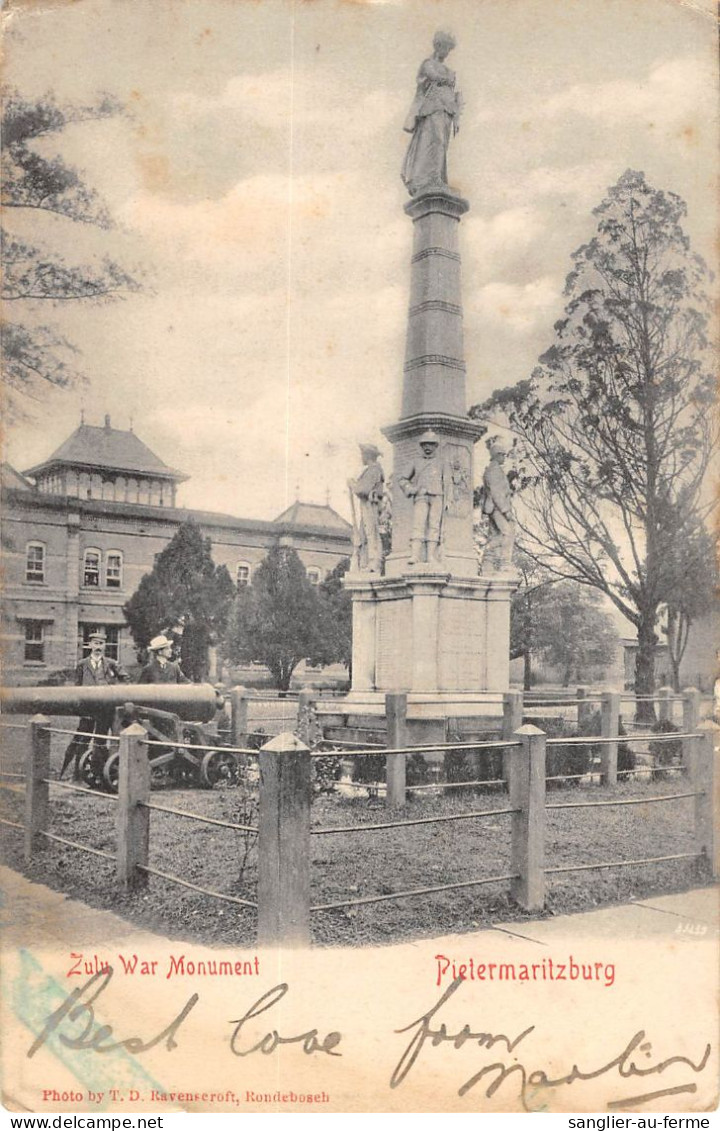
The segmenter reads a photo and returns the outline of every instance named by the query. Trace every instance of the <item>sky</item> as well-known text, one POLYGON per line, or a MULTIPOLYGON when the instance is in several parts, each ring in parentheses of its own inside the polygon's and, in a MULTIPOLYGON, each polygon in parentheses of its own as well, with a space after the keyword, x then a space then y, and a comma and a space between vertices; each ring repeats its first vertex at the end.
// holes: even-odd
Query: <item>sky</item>
POLYGON ((391 448, 379 430, 399 417, 413 226, 402 210, 407 198, 399 173, 408 138, 401 128, 414 94, 415 75, 438 27, 452 29, 458 45, 450 57, 466 107, 449 155, 449 181, 471 204, 460 228, 468 406, 530 375, 538 356, 551 344, 572 252, 594 234, 593 210, 626 168, 643 169, 651 185, 678 193, 688 204, 686 230, 695 249, 711 261, 715 245, 717 114, 715 14, 711 0, 55 0, 12 0, 5 12, 5 80, 30 99, 52 91, 60 102, 88 103, 108 92, 126 108, 114 118, 75 124, 42 144, 46 155, 59 151, 106 200, 117 226, 109 232, 38 213, 16 221, 25 234, 76 263, 109 254, 143 281, 142 290, 106 304, 47 304, 27 314, 51 322, 80 349, 88 385, 55 394, 6 436, 5 459, 24 469, 47 457, 80 422, 100 425, 108 412, 115 427, 132 428, 166 462, 191 476, 178 495, 182 505, 272 519, 296 498, 329 503, 348 516, 346 477, 359 473, 359 442, 377 442, 391 471, 391 448))

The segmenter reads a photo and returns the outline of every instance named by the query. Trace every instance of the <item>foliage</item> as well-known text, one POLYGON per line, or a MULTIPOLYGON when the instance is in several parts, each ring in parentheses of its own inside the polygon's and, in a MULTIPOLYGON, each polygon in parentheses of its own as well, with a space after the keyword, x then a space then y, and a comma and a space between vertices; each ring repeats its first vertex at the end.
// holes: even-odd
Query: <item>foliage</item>
POLYGON ((28 102, 16 90, 5 91, 3 110, 2 199, 7 228, 2 232, 3 277, 2 296, 6 303, 20 303, 21 315, 5 322, 3 336, 8 412, 15 417, 24 415, 23 402, 40 399, 48 386, 64 388, 84 379, 76 365, 77 349, 54 328, 45 324, 37 317, 38 303, 53 305, 68 301, 101 301, 138 288, 137 282, 107 255, 97 263, 71 264, 49 248, 32 242, 13 226, 13 219, 35 210, 60 219, 56 225, 57 235, 66 237, 67 223, 107 229, 113 226, 109 213, 96 192, 83 181, 82 175, 51 150, 68 125, 111 117, 121 111, 119 105, 107 96, 91 106, 61 106, 50 96, 28 102))
POLYGON ((338 662, 349 668, 351 663, 352 651, 352 602, 349 592, 343 587, 342 580, 350 565, 350 559, 346 557, 340 560, 318 587, 322 605, 323 621, 328 653, 332 656, 334 662, 338 662))
MULTIPOLYGON (((654 764, 664 767, 676 764, 682 760, 682 743, 680 739, 674 740, 650 741, 648 745, 649 751, 653 758, 654 764)), ((652 732, 658 734, 668 734, 679 733, 681 728, 668 719, 659 719, 651 728, 652 732)))
POLYGON ((331 663, 335 658, 336 637, 331 630, 330 619, 315 588, 309 581, 297 552, 276 542, 255 572, 252 585, 244 588, 237 594, 229 615, 225 645, 226 656, 233 662, 262 662, 267 666, 277 687, 282 690, 288 690, 293 672, 299 663, 306 658, 313 663, 331 663))
POLYGON ((598 233, 573 255, 574 266, 567 279, 565 316, 556 324, 555 344, 543 356, 530 381, 524 381, 470 410, 476 418, 498 413, 519 438, 517 458, 527 484, 519 491, 526 504, 517 508, 524 546, 541 565, 561 577, 575 579, 606 594, 637 629, 636 691, 642 695, 652 692, 656 619, 659 606, 684 584, 672 548, 691 537, 702 511, 702 485, 716 439, 712 431, 713 378, 707 357, 708 270, 692 251, 681 226, 687 207, 677 195, 650 187, 642 173, 626 171, 596 210, 598 233))
POLYGON ((718 587, 717 558, 713 541, 704 526, 700 525, 685 539, 679 540, 671 550, 673 561, 672 575, 685 579, 682 585, 670 586, 667 595, 667 627, 663 630, 667 638, 668 652, 671 666, 673 689, 680 692, 680 668, 687 644, 691 624, 711 611, 717 599, 718 587))
POLYGON ((562 670, 562 683, 566 688, 572 679, 581 680, 589 669, 606 667, 613 659, 618 645, 618 637, 611 619, 602 607, 602 597, 598 592, 570 581, 544 587, 539 591, 534 616, 534 645, 548 663, 562 670))
MULTIPOLYGON (((449 784, 466 781, 495 782, 503 778, 503 751, 488 749, 476 750, 468 749, 466 750, 450 750, 445 752, 443 760, 444 778, 449 784)), ((461 743, 469 741, 468 736, 463 736, 459 731, 452 731, 449 736, 449 741, 453 743, 461 743)), ((490 733, 473 736, 479 742, 491 741, 497 735, 490 733)))
POLYGON ((227 616, 236 589, 225 566, 217 566, 212 559, 210 538, 204 538, 196 523, 189 521, 179 527, 172 540, 156 557, 152 572, 143 577, 137 590, 124 607, 125 615, 137 648, 145 648, 152 638, 184 618, 185 626, 182 638, 181 664, 186 674, 196 680, 206 678, 208 647, 223 637, 227 616))
POLYGON ((547 663, 561 670, 563 686, 568 686, 571 679, 591 678, 584 673, 607 666, 614 657, 618 644, 617 634, 611 619, 603 609, 601 595, 588 587, 554 577, 528 555, 521 552, 514 557, 523 582, 513 597, 511 607, 510 658, 523 657, 525 661, 524 688, 529 690, 532 680, 530 665, 531 657, 541 655, 547 663))

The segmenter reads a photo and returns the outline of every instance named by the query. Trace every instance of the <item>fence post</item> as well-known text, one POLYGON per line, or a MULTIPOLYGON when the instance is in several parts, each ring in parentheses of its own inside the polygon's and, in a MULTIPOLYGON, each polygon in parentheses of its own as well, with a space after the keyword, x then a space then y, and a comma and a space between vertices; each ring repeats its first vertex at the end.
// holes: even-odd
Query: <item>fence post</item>
POLYGON ((317 744, 318 740, 322 738, 322 733, 319 733, 317 715, 315 704, 316 693, 308 689, 304 689, 299 692, 298 701, 298 712, 296 729, 295 733, 303 742, 311 748, 317 744))
POLYGON ((31 861, 34 853, 46 846, 42 834, 47 829, 49 813, 49 786, 44 779, 48 779, 50 771, 50 751, 51 737, 49 729, 50 719, 38 713, 32 718, 29 728, 29 740, 26 747, 25 768, 26 785, 25 808, 24 852, 26 861, 31 861))
POLYGON ((601 737, 605 739, 615 739, 615 741, 603 743, 601 747, 601 783, 607 785, 617 785, 617 765, 620 704, 620 694, 616 692, 603 692, 601 703, 601 737))
MULTIPOLYGON (((503 716, 501 737, 504 742, 512 740, 517 730, 522 726, 523 706, 523 693, 519 691, 510 691, 503 694, 503 716)), ((509 763, 513 750, 503 749, 503 765, 502 776, 507 784, 510 779, 510 768, 509 763)))
POLYGON ((260 796, 259 800, 258 877, 257 897, 258 907, 257 941, 261 945, 307 946, 310 942, 310 844, 311 760, 308 747, 293 734, 285 732, 270 740, 259 750, 260 796))
POLYGON ((673 710, 673 688, 667 686, 663 686, 657 690, 658 710, 658 721, 672 722, 673 710))
POLYGON ((511 806, 520 811, 511 815, 511 870, 519 877, 511 882, 511 895, 522 908, 529 911, 543 910, 544 904, 544 848, 546 815, 545 804, 546 752, 546 735, 538 728, 529 724, 519 728, 513 736, 521 742, 521 747, 509 750, 508 766, 510 771, 509 790, 511 806))
POLYGON ((116 873, 119 884, 128 889, 146 886, 148 881, 147 874, 139 869, 147 866, 149 854, 149 831, 150 811, 146 807, 150 793, 150 768, 148 750, 146 744, 147 732, 141 724, 136 722, 124 729, 119 736, 119 769, 117 823, 117 860, 116 873))
POLYGON ((705 720, 697 727, 702 736, 690 741, 688 749, 692 751, 689 762, 692 787, 700 793, 695 799, 695 837, 696 851, 705 855, 709 862, 713 880, 720 878, 720 726, 710 720, 705 720))
MULTIPOLYGON (((403 747, 408 746, 407 721, 407 694, 403 692, 390 692, 385 697, 387 729, 386 748, 403 747)), ((390 807, 403 808, 406 802, 406 754, 387 754, 386 759, 386 805, 390 807)))
POLYGON ((230 690, 231 718, 231 745, 239 747, 247 746, 248 726, 248 690, 242 686, 236 686, 230 690))
POLYGON ((588 694, 588 687, 583 685, 577 688, 577 721, 578 733, 581 734, 583 725, 587 722, 592 712, 592 705, 586 701, 588 694))
MULTIPOLYGON (((691 733, 697 730, 700 719, 700 709, 701 693, 697 688, 690 687, 683 689, 683 696, 682 707, 683 714, 682 721, 682 733, 691 733)), ((682 742, 682 763, 686 773, 692 756, 692 748, 697 740, 685 738, 682 742)))

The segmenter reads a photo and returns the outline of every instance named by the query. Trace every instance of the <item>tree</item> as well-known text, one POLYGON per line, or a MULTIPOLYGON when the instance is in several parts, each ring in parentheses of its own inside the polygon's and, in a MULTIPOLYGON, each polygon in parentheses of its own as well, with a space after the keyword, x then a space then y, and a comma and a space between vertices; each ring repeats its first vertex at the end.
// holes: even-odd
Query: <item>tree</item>
POLYGON ((602 606, 603 597, 595 590, 580 586, 576 582, 568 581, 544 588, 536 613, 536 647, 543 655, 545 661, 562 672, 562 685, 567 688, 572 678, 579 681, 590 678, 585 673, 592 669, 603 668, 614 660, 618 647, 618 635, 610 618, 602 606))
POLYGON ((181 663, 186 674, 196 681, 207 678, 209 646, 222 638, 236 589, 225 566, 217 566, 212 559, 210 538, 204 538, 195 522, 189 521, 179 527, 172 540, 156 557, 152 573, 144 575, 136 592, 123 609, 137 648, 145 648, 154 636, 166 632, 183 617, 185 624, 182 640, 181 663))
POLYGON ((537 650, 537 631, 538 605, 542 602, 544 590, 556 581, 528 555, 516 550, 514 562, 521 576, 521 585, 512 596, 510 626, 510 659, 523 658, 523 690, 530 690, 532 683, 532 656, 537 650))
POLYGON ((555 325, 556 339, 529 380, 496 394, 470 413, 481 417, 500 412, 519 439, 518 454, 525 484, 518 509, 525 547, 546 569, 605 593, 637 629, 635 688, 639 696, 654 691, 654 655, 658 609, 683 583, 673 565, 673 547, 689 539, 703 511, 703 482, 716 440, 712 430, 713 380, 707 358, 708 272, 701 258, 693 254, 680 224, 687 210, 679 196, 649 187, 643 174, 627 170, 594 213, 599 220, 597 234, 573 255, 574 266, 566 281, 566 315, 555 325))
POLYGON ((95 302, 113 297, 125 290, 138 290, 138 283, 108 256, 95 264, 70 265, 57 253, 28 239, 21 230, 12 232, 13 218, 37 212, 56 218, 55 233, 68 244, 66 225, 92 225, 106 230, 113 225, 109 213, 95 191, 84 183, 81 174, 56 154, 46 155, 47 148, 69 124, 108 117, 119 112, 119 105, 106 96, 93 106, 59 106, 51 95, 30 103, 15 91, 6 91, 3 105, 2 198, 7 227, 1 232, 4 272, 2 295, 6 303, 17 303, 22 314, 5 322, 3 333, 8 410, 14 417, 25 415, 22 406, 27 399, 39 401, 48 386, 64 388, 84 379, 76 364, 78 350, 53 327, 46 325, 38 314, 41 304, 46 307, 70 301, 95 302))
POLYGON ((228 659, 237 662, 261 661, 269 668, 277 688, 288 691, 294 670, 304 658, 316 663, 327 663, 333 660, 332 640, 328 639, 326 620, 319 595, 307 577, 297 552, 276 542, 254 574, 252 586, 245 587, 237 595, 228 619, 225 649, 228 659))
POLYGON ((692 623, 711 611, 717 599, 717 560, 712 538, 704 527, 700 527, 687 539, 682 541, 674 548, 672 558, 672 575, 682 582, 669 586, 667 605, 667 624, 664 630, 667 639, 673 686, 676 692, 680 691, 680 668, 687 644, 692 623))
POLYGON ((602 605, 602 596, 595 591, 552 575, 520 550, 514 559, 523 582, 512 598, 510 654, 512 659, 524 657, 524 690, 531 688, 531 664, 533 656, 541 656, 547 663, 561 670, 563 686, 568 686, 572 677, 578 680, 589 678, 584 674, 590 669, 604 667, 613 661, 618 647, 618 637, 614 625, 602 605))
POLYGON ((352 600, 349 593, 343 586, 343 578, 350 566, 350 559, 346 557, 339 561, 319 587, 324 625, 324 635, 330 662, 339 662, 350 670, 352 654, 352 600))

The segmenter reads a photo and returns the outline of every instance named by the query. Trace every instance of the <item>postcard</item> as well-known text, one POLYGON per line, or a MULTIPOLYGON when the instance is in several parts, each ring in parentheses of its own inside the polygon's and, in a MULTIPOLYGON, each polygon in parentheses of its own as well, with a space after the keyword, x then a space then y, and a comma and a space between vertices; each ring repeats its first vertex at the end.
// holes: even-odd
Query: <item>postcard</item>
POLYGON ((602 1113, 607 1127, 705 1126, 718 1103, 718 781, 713 476, 717 470, 712 359, 717 173, 716 9, 707 0, 9 0, 4 11, 4 327, 2 840, 2 1101, 8 1112, 155 1118, 169 1112, 566 1113, 602 1113))

